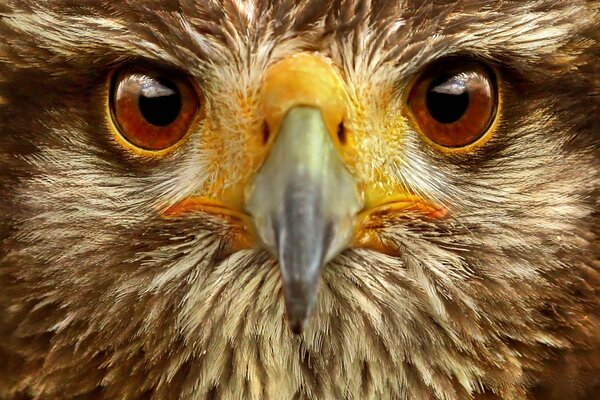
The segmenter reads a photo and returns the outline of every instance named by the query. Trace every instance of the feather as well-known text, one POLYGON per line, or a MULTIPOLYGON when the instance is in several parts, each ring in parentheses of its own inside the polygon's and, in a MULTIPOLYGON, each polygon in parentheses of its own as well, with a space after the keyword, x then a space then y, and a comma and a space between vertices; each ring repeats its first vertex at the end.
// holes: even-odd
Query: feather
POLYGON ((111 399, 166 398, 453 399, 590 399, 600 397, 600 127, 598 6, 592 0, 510 1, 279 0, 133 1, 11 0, 0 4, 0 334, 0 398, 111 399), (381 242, 397 250, 391 255, 364 249, 348 249, 325 267, 315 313, 302 337, 287 329, 277 262, 263 249, 227 252, 231 223, 203 213, 165 220, 159 210, 192 194, 247 176, 245 138, 264 129, 260 100, 261 82, 269 65, 305 50, 328 58, 341 76, 353 107, 346 128, 355 141, 358 158, 351 171, 360 184, 385 180, 448 207, 448 219, 432 221, 412 213, 382 216, 374 228, 381 242), (437 63, 456 64, 464 59, 488 65, 496 73, 502 98, 499 121, 489 142, 469 153, 444 153, 429 145, 407 117, 406 100, 413 82, 437 63), (187 141, 166 157, 150 159, 126 153, 113 138, 108 108, 113 71, 131 63, 182 75, 201 91, 202 110, 187 141))

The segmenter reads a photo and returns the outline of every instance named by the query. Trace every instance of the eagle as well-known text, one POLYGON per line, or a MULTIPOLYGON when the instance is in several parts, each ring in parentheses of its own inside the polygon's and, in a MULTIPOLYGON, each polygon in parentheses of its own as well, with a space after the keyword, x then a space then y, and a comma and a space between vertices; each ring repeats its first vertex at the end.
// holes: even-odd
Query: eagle
POLYGON ((5 0, 0 3, 0 399, 220 399, 579 400, 600 398, 600 5, 597 0, 328 0, 48 0, 5 0))

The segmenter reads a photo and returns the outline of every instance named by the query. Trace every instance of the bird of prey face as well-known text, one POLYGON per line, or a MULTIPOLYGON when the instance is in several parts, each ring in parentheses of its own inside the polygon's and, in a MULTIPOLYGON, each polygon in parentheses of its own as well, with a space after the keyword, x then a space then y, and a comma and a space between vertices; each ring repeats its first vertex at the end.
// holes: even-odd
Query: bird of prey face
POLYGON ((600 394, 600 149, 599 4, 596 0, 493 1, 377 0, 179 0, 72 1, 3 0, 0 9, 0 398, 69 399, 597 399, 600 394))

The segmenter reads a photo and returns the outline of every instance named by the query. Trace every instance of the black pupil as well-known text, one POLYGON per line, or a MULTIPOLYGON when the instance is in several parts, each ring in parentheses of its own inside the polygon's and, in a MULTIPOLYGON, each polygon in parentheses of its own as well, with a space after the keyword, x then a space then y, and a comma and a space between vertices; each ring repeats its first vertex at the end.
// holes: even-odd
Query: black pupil
POLYGON ((165 79, 157 79, 145 84, 139 96, 138 105, 141 113, 148 123, 161 127, 167 126, 174 122, 180 114, 182 105, 181 96, 177 87, 173 82, 165 79))
POLYGON ((467 110, 469 103, 469 94, 463 80, 458 77, 441 77, 434 80, 429 87, 426 98, 426 103, 429 113, 437 122, 445 124, 453 123, 461 119, 467 110))

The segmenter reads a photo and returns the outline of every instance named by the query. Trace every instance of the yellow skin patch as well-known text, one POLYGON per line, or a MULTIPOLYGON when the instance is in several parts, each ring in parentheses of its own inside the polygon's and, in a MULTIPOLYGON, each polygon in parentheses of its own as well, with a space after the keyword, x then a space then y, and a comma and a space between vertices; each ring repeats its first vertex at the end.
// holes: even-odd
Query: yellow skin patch
POLYGON ((233 227, 227 239, 228 243, 228 248, 224 249, 225 253, 232 253, 239 250, 255 247, 256 243, 256 236, 252 221, 249 215, 231 208, 226 204, 220 201, 211 198, 197 197, 190 197, 164 210, 162 214, 165 218, 171 218, 176 217, 190 213, 202 212, 220 216, 228 221, 230 226, 233 227))
MULTIPOLYGON (((344 83, 329 60, 316 54, 300 53, 284 59, 275 64, 268 70, 264 80, 262 91, 262 111, 271 132, 278 132, 282 121, 289 110, 296 106, 308 106, 320 109, 326 127, 335 146, 346 163, 354 162, 356 156, 353 151, 352 135, 346 135, 344 142, 341 141, 338 132, 342 124, 347 125, 349 116, 349 100, 344 87, 344 83)), ((275 137, 270 138, 270 143, 274 143, 275 137)))

